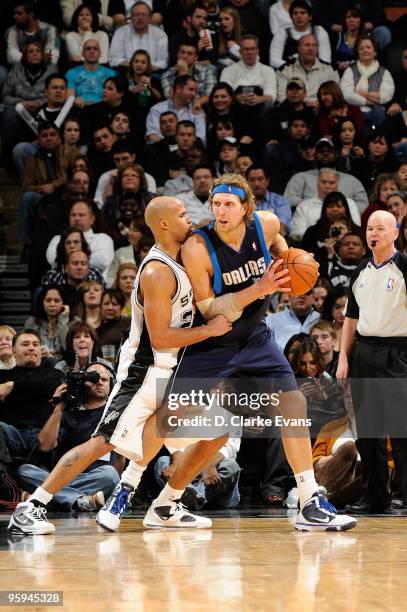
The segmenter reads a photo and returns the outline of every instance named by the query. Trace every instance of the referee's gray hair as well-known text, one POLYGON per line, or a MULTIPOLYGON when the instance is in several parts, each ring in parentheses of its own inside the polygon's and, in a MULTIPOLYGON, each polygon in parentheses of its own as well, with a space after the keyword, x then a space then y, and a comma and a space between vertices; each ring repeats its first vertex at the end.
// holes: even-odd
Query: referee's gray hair
POLYGON ((339 180, 339 173, 335 170, 337 169, 326 167, 324 167, 319 169, 318 176, 319 176, 323 173, 334 173, 339 180))
POLYGON ((387 198, 386 201, 387 202, 390 197, 397 196, 401 198, 404 202, 405 203, 407 203, 407 191, 402 190, 398 190, 390 193, 387 198))

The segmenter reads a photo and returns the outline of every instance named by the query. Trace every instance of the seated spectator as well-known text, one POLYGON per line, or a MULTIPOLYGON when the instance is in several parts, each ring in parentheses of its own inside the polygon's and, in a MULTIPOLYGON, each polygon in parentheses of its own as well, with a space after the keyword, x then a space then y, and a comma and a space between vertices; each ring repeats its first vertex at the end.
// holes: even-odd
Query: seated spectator
POLYGON ((273 212, 278 218, 280 222, 280 232, 283 236, 290 231, 291 218, 292 218, 290 203, 282 196, 269 190, 269 176, 268 172, 264 167, 253 165, 247 171, 246 177, 256 199, 256 210, 267 210, 273 212))
MULTIPOLYGON (((114 255, 113 241, 108 235, 101 232, 94 232, 93 227, 96 219, 92 203, 87 200, 78 200, 72 203, 69 212, 69 226, 82 232, 91 250, 90 264, 102 271, 108 267, 113 259, 114 255)), ((56 262, 57 247, 61 240, 61 235, 56 235, 49 243, 46 254, 47 260, 50 266, 54 266, 56 262)))
POLYGON ((227 118, 221 118, 216 121, 211 132, 210 136, 210 140, 207 147, 209 153, 214 155, 217 150, 220 142, 228 138, 232 138, 237 140, 236 135, 236 130, 232 122, 227 118))
POLYGON ((156 142, 162 139, 163 135, 160 130, 160 118, 161 114, 167 111, 175 111, 178 121, 187 120, 195 124, 197 137, 199 137, 204 144, 206 135, 206 129, 205 114, 201 111, 195 112, 193 106, 194 99, 196 98, 198 86, 196 80, 188 75, 175 77, 173 88, 173 93, 170 99, 159 103, 152 106, 148 114, 146 122, 146 134, 148 142, 156 142))
POLYGON ((320 313, 322 313, 324 303, 326 299, 332 288, 328 280, 320 276, 319 277, 314 287, 314 308, 320 313))
POLYGON ((232 88, 235 94, 239 111, 238 115, 242 120, 250 118, 262 111, 265 111, 266 105, 276 101, 277 93, 277 79, 274 69, 260 62, 258 57, 259 51, 259 42, 257 38, 250 34, 242 36, 240 50, 241 60, 223 69, 220 80, 229 84, 232 88))
POLYGON ((37 435, 51 414, 52 408, 49 402, 56 388, 61 384, 62 374, 53 368, 45 367, 41 362, 41 342, 38 333, 33 330, 24 330, 16 334, 13 339, 13 351, 16 364, 14 368, 0 370, 0 397, 2 401, 2 406, 0 427, 3 431, 7 447, 12 457, 26 457, 34 453, 38 446, 37 435))
POLYGON ((127 236, 130 245, 120 248, 115 251, 115 257, 106 274, 108 288, 112 286, 116 277, 117 272, 121 264, 130 263, 137 265, 140 263, 140 257, 138 249, 139 241, 144 237, 150 235, 150 229, 145 225, 144 216, 133 218, 129 225, 129 230, 127 236))
POLYGON ((209 193, 212 187, 214 178, 214 169, 211 165, 203 164, 199 164, 192 169, 193 188, 191 191, 183 192, 175 196, 184 203, 187 213, 196 228, 210 222, 212 219, 212 212, 209 200, 209 193))
POLYGON ((31 329, 37 331, 40 337, 42 358, 50 357, 57 361, 62 358, 62 354, 66 347, 66 337, 68 330, 70 315, 69 309, 65 303, 65 296, 62 288, 58 285, 48 285, 43 287, 34 316, 30 316, 26 321, 24 325, 24 329, 31 329))
POLYGON ((394 81, 397 85, 397 87, 392 103, 389 107, 387 112, 389 116, 394 116, 406 109, 407 105, 407 45, 405 44, 402 50, 401 61, 401 70, 392 75, 394 81))
POLYGON ((316 342, 311 338, 303 341, 295 352, 292 365, 293 371, 297 379, 299 379, 299 389, 305 395, 307 402, 307 415, 311 419, 310 434, 312 438, 316 438, 321 428, 334 418, 342 417, 345 410, 341 392, 337 383, 333 382, 331 377, 324 369, 324 360, 321 352, 316 342))
POLYGON ((270 29, 273 36, 280 30, 288 28, 292 26, 292 21, 291 16, 289 11, 291 4, 293 0, 279 0, 271 5, 269 12, 269 19, 270 29))
MULTIPOLYGON (((283 353, 292 368, 292 366, 296 352, 299 348, 302 342, 310 337, 309 334, 302 332, 293 334, 286 343, 283 353)), ((280 309, 284 311, 284 308, 280 309)), ((288 303, 286 307, 288 307, 288 303)))
POLYGON ((307 34, 302 36, 298 42, 298 57, 281 68, 278 74, 278 93, 277 98, 279 102, 283 102, 285 98, 287 85, 293 78, 300 78, 305 84, 307 94, 306 101, 308 106, 312 108, 318 108, 317 92, 321 84, 327 81, 339 81, 339 77, 330 64, 327 64, 318 59, 318 43, 314 34, 307 34))
POLYGON ((320 319, 311 328, 309 334, 311 338, 315 341, 319 349, 323 359, 323 369, 334 379, 337 366, 339 353, 334 350, 336 342, 336 334, 332 325, 327 321, 320 319))
POLYGON ((96 281, 89 280, 82 282, 78 289, 79 297, 75 315, 76 314, 79 319, 95 329, 100 326, 102 321, 101 316, 101 300, 104 289, 104 287, 96 281))
POLYGON ((176 57, 177 59, 176 63, 165 71, 161 76, 161 84, 164 96, 167 100, 171 97, 176 77, 189 75, 194 78, 197 83, 197 95, 193 102, 194 111, 200 110, 208 102, 211 92, 217 81, 216 67, 208 64, 202 64, 198 62, 198 51, 197 47, 191 44, 184 43, 179 46, 176 57))
POLYGON ((15 367, 16 364, 13 352, 13 338, 17 333, 15 329, 8 325, 0 325, 0 370, 8 370, 15 367))
POLYGON ((14 64, 7 77, 2 88, 1 102, 5 105, 0 115, 0 121, 2 145, 7 146, 15 141, 16 131, 23 137, 22 131, 23 127, 20 117, 14 107, 20 102, 28 112, 35 113, 46 103, 45 90, 45 84, 49 76, 56 71, 56 67, 46 63, 42 43, 33 41, 26 44, 20 61, 14 64))
POLYGON ((359 40, 356 48, 357 62, 346 69, 341 79, 341 87, 345 100, 349 103, 360 107, 371 130, 380 128, 386 117, 385 105, 392 100, 395 89, 394 81, 389 71, 378 63, 376 58, 378 53, 378 46, 375 40, 363 35, 359 40))
POLYGON ((129 330, 131 321, 130 318, 122 316, 122 312, 125 306, 125 299, 120 290, 111 288, 105 290, 102 296, 101 307, 101 312, 102 322, 96 331, 98 335, 103 357, 112 364, 114 364, 120 346, 124 336, 129 330))
POLYGON ((360 36, 365 33, 362 12, 357 6, 348 9, 344 15, 344 18, 340 24, 336 24, 336 27, 332 35, 332 44, 334 51, 334 59, 333 63, 341 75, 342 75, 346 68, 355 63, 356 59, 355 49, 360 36))
MULTIPOLYGON (((122 3, 115 0, 86 0, 86 4, 95 7, 100 11, 98 15, 100 26, 104 27, 108 32, 112 32, 115 28, 119 27, 125 23, 125 13, 122 12, 123 8, 122 3)), ((72 18, 75 11, 78 7, 82 5, 82 0, 60 0, 64 24, 67 29, 69 29, 71 24, 72 18)))
POLYGON ((305 101, 306 93, 305 84, 301 79, 293 78, 287 84, 286 95, 286 99, 276 107, 268 110, 261 122, 261 128, 260 141, 265 144, 265 150, 262 157, 266 154, 268 160, 274 145, 289 137, 288 130, 288 124, 290 119, 294 116, 300 113, 307 119, 307 123, 313 127, 315 122, 315 113, 306 105, 305 101))
POLYGON ((219 9, 219 28, 217 34, 218 68, 223 68, 236 62, 240 61, 241 57, 240 52, 240 47, 242 31, 239 13, 231 6, 225 6, 219 9))
POLYGON ((271 37, 270 34, 270 30, 268 22, 264 15, 253 0, 230 0, 230 4, 235 8, 239 15, 242 28, 242 31, 254 35, 260 43, 259 48, 259 53, 260 61, 268 65, 269 57, 269 49, 271 37))
POLYGON ((317 96, 319 105, 318 116, 318 129, 320 136, 328 138, 332 138, 335 126, 342 117, 351 117, 355 122, 357 133, 359 138, 364 138, 364 117, 359 107, 351 104, 347 104, 344 98, 341 90, 337 82, 333 81, 328 81, 321 84, 318 90, 317 96))
POLYGON ((382 49, 391 42, 391 33, 387 26, 383 25, 385 21, 385 16, 382 1, 360 0, 357 2, 346 0, 339 0, 333 3, 327 2, 324 0, 315 0, 313 4, 316 23, 319 23, 329 31, 334 32, 340 32, 343 28, 342 24, 343 16, 348 8, 355 5, 361 10, 364 23, 364 32, 371 34, 382 49))
POLYGON ((39 126, 38 143, 38 151, 28 159, 24 174, 22 187, 23 193, 20 200, 19 211, 19 221, 20 239, 24 245, 31 245, 31 222, 42 197, 48 194, 54 194, 64 186, 67 182, 68 169, 73 163, 77 155, 79 155, 79 150, 71 146, 62 144, 58 128, 51 123, 44 123, 39 126))
MULTIPOLYGON (((333 142, 325 137, 317 141, 315 149, 315 168, 295 174, 289 181, 283 194, 294 208, 303 200, 317 195, 317 186, 319 169, 324 168, 331 168, 336 169, 337 159, 337 154, 333 142)), ((368 204, 368 198, 364 187, 360 181, 354 176, 337 171, 339 179, 339 191, 356 202, 359 212, 362 212, 368 204)))
MULTIPOLYGON (((99 208, 103 208, 107 198, 114 192, 117 186, 118 175, 118 171, 129 164, 135 163, 136 159, 136 155, 133 145, 124 140, 117 140, 113 145, 111 151, 115 168, 106 172, 100 176, 97 186, 94 199, 99 208)), ((147 183, 147 190, 152 193, 156 193, 157 188, 155 179, 149 174, 144 172, 147 183)))
POLYGON ((125 304, 122 310, 122 316, 130 319, 132 310, 131 301, 131 295, 133 290, 138 268, 135 264, 129 262, 120 265, 117 271, 116 277, 114 282, 112 288, 120 291, 125 299, 125 304))
MULTIPOLYGON (((401 224, 399 229, 399 233, 397 241, 397 248, 401 253, 406 254, 407 254, 407 216, 406 216, 402 219, 401 224)), ((1 358, 1 352, 0 354, 0 360, 1 358)), ((1 365, 0 363, 0 367, 1 369, 1 365)))
POLYGON ((242 176, 246 178, 248 169, 255 163, 254 157, 247 153, 241 152, 238 156, 236 160, 236 172, 242 176))
POLYGON ((350 231, 343 236, 337 244, 333 256, 328 259, 326 270, 322 269, 320 273, 328 278, 333 288, 342 287, 349 288, 353 273, 358 266, 362 263, 366 255, 367 248, 364 237, 360 230, 356 231, 350 231))
MULTIPOLYGON (((317 185, 318 193, 317 197, 307 199, 301 202, 297 207, 293 216, 292 223, 291 237, 295 240, 302 240, 306 230, 317 222, 321 215, 323 202, 327 195, 333 192, 338 192, 338 187, 339 177, 336 171, 328 168, 323 168, 319 170, 317 185)), ((356 204, 351 198, 347 198, 350 214, 353 222, 359 226, 361 221, 359 212, 356 204)))
POLYGON ((137 125, 134 106, 137 99, 131 94, 129 94, 129 86, 127 78, 123 75, 119 74, 118 75, 109 77, 104 81, 103 86, 102 102, 96 104, 86 108, 85 117, 89 122, 90 126, 90 131, 94 130, 98 127, 111 124, 113 117, 119 112, 124 112, 129 114, 133 123, 137 125))
POLYGON ((395 173, 383 173, 378 175, 378 176, 370 193, 370 203, 363 213, 361 220, 362 220, 361 224, 364 231, 366 230, 367 222, 372 213, 378 210, 387 210, 386 205, 387 199, 390 194, 401 189, 401 183, 398 177, 395 173))
POLYGON ((67 83, 65 77, 57 74, 50 74, 45 81, 45 88, 44 92, 46 99, 46 103, 33 113, 33 116, 25 111, 24 107, 17 105, 16 109, 26 124, 23 137, 21 137, 22 132, 17 131, 14 135, 14 141, 20 141, 13 147, 13 162, 16 168, 18 175, 22 178, 24 174, 26 164, 28 158, 38 152, 38 143, 31 141, 38 136, 38 129, 40 124, 47 123, 53 124, 59 129, 72 108, 74 99, 72 98, 67 98, 67 83), (26 130, 27 125, 30 129, 26 130))
POLYGON ((236 172, 236 162, 239 151, 239 145, 234 137, 228 137, 217 143, 217 147, 215 153, 216 162, 215 163, 217 176, 227 173, 228 174, 236 172))
POLYGON ((339 242, 343 236, 351 230, 356 230, 357 226, 353 224, 348 202, 345 196, 340 192, 333 191, 329 193, 325 197, 322 204, 321 215, 315 224, 309 227, 305 232, 301 242, 302 248, 309 252, 313 253, 315 257, 320 264, 326 264, 327 260, 332 258, 335 251, 335 247, 339 242))
POLYGON ((45 61, 48 63, 57 64, 59 59, 59 42, 57 29, 52 25, 38 20, 35 3, 30 0, 21 0, 21 2, 16 1, 14 5, 14 15, 15 25, 9 28, 5 34, 5 38, 7 57, 7 61, 12 66, 17 63, 22 59, 23 51, 28 42, 37 41, 41 43, 44 49, 45 55, 45 61))
POLYGON ((401 185, 401 189, 407 191, 407 158, 403 157, 399 158, 397 158, 396 166, 397 170, 397 176, 399 180, 401 185))
POLYGON ((389 195, 386 201, 386 208, 396 219, 397 223, 397 227, 400 228, 403 219, 407 214, 407 192, 403 191, 396 191, 389 195))
POLYGON ((133 94, 139 110, 144 110, 146 113, 152 105, 163 99, 160 80, 157 75, 153 73, 153 69, 150 57, 146 51, 139 49, 134 52, 130 60, 128 71, 129 91, 133 94))
MULTIPOLYGON (((149 142, 144 151, 144 158, 146 167, 150 172, 154 172, 156 165, 156 161, 158 156, 167 157, 172 150, 172 146, 176 144, 175 136, 177 123, 177 114, 173 111, 164 111, 159 118, 159 130, 163 137, 162 139, 154 142, 149 142)), ((168 175, 166 167, 164 168, 163 175, 166 176, 168 175)), ((165 181, 165 178, 159 178, 159 184, 165 181)))
POLYGON ((142 1, 138 1, 132 6, 130 16, 130 23, 116 30, 111 41, 109 56, 109 62, 112 67, 120 66, 124 66, 128 67, 131 57, 136 50, 142 49, 148 52, 151 59, 152 67, 154 71, 167 69, 168 63, 168 38, 165 32, 157 26, 151 25, 152 10, 149 5, 142 1))
POLYGON ((313 289, 305 294, 299 296, 289 295, 289 306, 280 312, 267 316, 266 321, 273 335, 275 341, 282 351, 284 351, 286 344, 293 334, 297 334, 301 332, 308 333, 313 323, 319 319, 320 315, 313 307, 314 300, 313 289))
POLYGON ((345 317, 345 308, 347 300, 347 296, 348 292, 346 288, 342 287, 337 287, 328 295, 324 303, 322 318, 332 323, 337 338, 334 350, 339 352, 341 339, 342 329, 345 317))
POLYGON ((397 168, 397 161, 387 135, 381 130, 377 130, 367 136, 365 143, 365 156, 360 161, 360 166, 358 169, 360 179, 367 192, 371 191, 378 176, 383 173, 393 173, 397 168))
MULTIPOLYGON (((229 438, 225 445, 214 455, 187 487, 180 501, 192 510, 199 510, 208 505, 213 508, 236 508, 240 501, 239 486, 240 468, 237 462, 237 454, 240 448, 240 438, 229 438)), ((165 455, 159 457, 155 463, 154 470, 157 483, 162 489, 173 474, 184 451, 177 450, 169 456, 165 455)))
POLYGON ((206 156, 201 147, 194 145, 186 152, 182 160, 174 160, 174 163, 170 162, 169 165, 171 178, 165 182, 164 187, 163 195, 174 196, 178 194, 191 191, 193 188, 192 172, 195 166, 206 163, 206 156))
POLYGON ((66 342, 66 349, 64 359, 56 364, 55 369, 64 372, 71 370, 75 367, 80 369, 84 369, 91 363, 97 362, 103 364, 111 370, 111 364, 102 358, 98 337, 94 328, 82 321, 75 320, 69 326, 66 342))
MULTIPOLYGON (((62 127, 61 132, 61 137, 63 144, 76 147, 82 152, 87 148, 82 144, 81 124, 79 120, 73 117, 68 117, 65 121, 62 127)), ((78 171, 85 171, 90 178, 90 170, 88 167, 87 169, 78 171)), ((76 158, 70 170, 74 167, 77 158, 76 158)), ((71 172, 71 178, 73 173, 75 172, 71 172)))
POLYGON ((282 67, 288 62, 295 60, 298 56, 298 42, 304 35, 313 34, 316 38, 318 45, 318 58, 328 64, 331 64, 331 47, 328 34, 322 26, 312 26, 312 8, 309 3, 304 0, 293 0, 290 5, 289 10, 292 23, 289 27, 281 29, 274 34, 270 47, 270 65, 277 69, 282 67))
MULTIPOLYGON (((116 188, 113 194, 107 198, 104 206, 102 212, 103 221, 106 227, 110 232, 114 232, 114 228, 118 230, 121 234, 126 235, 128 226, 134 215, 143 215, 147 205, 155 195, 147 190, 147 182, 143 168, 140 164, 130 163, 122 167, 118 172, 116 188), (121 228, 120 223, 126 226, 121 228)), ((116 232, 114 237, 116 248, 123 246, 127 244, 117 244, 119 237, 116 232)))
POLYGON ((154 244, 154 239, 152 235, 143 235, 140 239, 135 250, 135 261, 141 264, 144 259, 148 254, 150 250, 154 244))
POLYGON ((283 193, 291 176, 297 172, 303 169, 303 161, 299 153, 299 145, 306 137, 310 135, 311 125, 308 114, 300 111, 290 116, 288 123, 288 137, 273 146, 268 156, 268 166, 272 189, 279 193, 283 193))
POLYGON ((358 138, 357 131, 357 127, 354 120, 350 117, 341 117, 334 129, 333 138, 333 142, 337 151, 338 155, 336 166, 341 171, 345 173, 349 173, 357 176, 359 172, 360 160, 366 155, 363 146, 363 142, 358 138))
POLYGON ((97 13, 92 6, 86 4, 82 4, 75 10, 71 21, 70 30, 65 36, 65 42, 68 58, 70 62, 79 63, 85 59, 81 52, 85 49, 85 43, 92 40, 92 46, 95 46, 95 40, 98 44, 99 50, 99 59, 102 64, 106 64, 108 60, 109 44, 109 38, 106 32, 99 29, 99 21, 97 13))
POLYGON ((216 65, 217 61, 217 57, 212 36, 203 36, 199 33, 207 29, 208 21, 208 10, 201 4, 192 4, 186 11, 182 22, 183 28, 172 35, 169 42, 169 65, 171 66, 175 64, 177 60, 177 53, 180 45, 185 43, 196 46, 199 52, 199 62, 206 64, 210 63, 216 65))
POLYGON ((166 147, 161 147, 159 152, 155 160, 155 166, 153 170, 154 175, 159 185, 161 185, 171 178, 171 170, 185 168, 185 158, 198 143, 195 124, 188 120, 181 120, 176 124, 175 143, 166 147))
POLYGON ((233 123, 236 116, 234 112, 234 105, 235 103, 233 89, 228 83, 218 82, 213 88, 209 97, 207 117, 208 138, 210 138, 216 124, 220 119, 230 120, 233 123))
MULTIPOLYGON (((113 386, 113 376, 112 371, 101 364, 96 363, 87 367, 86 372, 96 372, 99 376, 98 381, 93 383, 85 382, 85 391, 79 407, 75 410, 69 409, 69 403, 63 399, 68 385, 64 383, 55 390, 53 401, 53 412, 38 434, 39 449, 44 452, 53 452, 51 468, 56 465, 59 459, 69 450, 87 441, 92 434, 103 414, 110 391, 113 386)), ((119 480, 119 475, 112 463, 110 454, 94 462, 70 482, 69 486, 64 487, 57 492, 53 498, 53 503, 60 509, 67 511, 76 510, 90 512, 97 510, 102 507, 119 480)), ((31 493, 42 484, 49 474, 48 470, 31 463, 24 463, 18 469, 18 480, 23 488, 31 493)))
MULTIPOLYGON (((75 96, 75 104, 78 108, 82 108, 86 105, 90 105, 101 102, 103 98, 103 87, 106 79, 115 75, 115 71, 107 67, 100 64, 101 52, 99 43, 95 38, 91 37, 83 43, 83 63, 67 71, 66 76, 68 87, 68 96, 75 96)), ((78 61, 82 61, 82 54, 78 61)))

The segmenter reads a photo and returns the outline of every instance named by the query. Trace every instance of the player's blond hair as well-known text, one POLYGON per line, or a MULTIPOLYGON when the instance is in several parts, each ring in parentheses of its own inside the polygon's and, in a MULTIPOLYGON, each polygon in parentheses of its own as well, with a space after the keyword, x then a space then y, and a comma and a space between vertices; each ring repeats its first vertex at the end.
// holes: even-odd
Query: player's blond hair
POLYGON ((212 188, 209 195, 209 201, 212 206, 213 194, 213 189, 218 185, 225 184, 234 186, 244 190, 246 194, 246 198, 242 202, 246 207, 245 219, 249 220, 253 220, 253 214, 256 205, 256 201, 252 191, 246 179, 242 176, 238 174, 225 174, 214 180, 212 188))

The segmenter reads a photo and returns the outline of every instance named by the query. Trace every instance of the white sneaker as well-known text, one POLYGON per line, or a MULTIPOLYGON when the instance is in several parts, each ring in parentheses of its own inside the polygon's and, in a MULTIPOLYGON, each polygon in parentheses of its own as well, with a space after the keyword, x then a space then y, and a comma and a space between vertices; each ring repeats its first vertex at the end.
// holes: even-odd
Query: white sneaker
POLYGON ((208 528, 212 526, 211 519, 193 514, 179 501, 167 502, 164 503, 156 500, 155 499, 149 508, 143 521, 144 527, 149 528, 208 528))
POLYGON ((20 502, 16 507, 10 519, 8 530, 12 531, 16 530, 29 535, 41 534, 42 535, 50 534, 55 532, 55 526, 49 522, 46 516, 46 508, 42 506, 35 506, 31 501, 26 501, 24 502, 20 502))
POLYGON ((317 491, 305 504, 298 514, 294 528, 300 531, 343 531, 351 529, 355 527, 357 523, 355 518, 345 515, 338 515, 336 509, 326 498, 323 494, 317 491))

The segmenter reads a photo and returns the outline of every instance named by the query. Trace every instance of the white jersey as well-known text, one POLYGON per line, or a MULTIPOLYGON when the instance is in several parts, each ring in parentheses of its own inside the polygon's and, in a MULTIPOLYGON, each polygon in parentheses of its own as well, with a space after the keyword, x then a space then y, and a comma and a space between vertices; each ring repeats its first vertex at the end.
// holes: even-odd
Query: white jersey
POLYGON ((171 327, 191 327, 193 321, 194 309, 192 298, 192 288, 184 267, 160 249, 155 244, 140 266, 131 296, 132 315, 129 337, 122 347, 117 377, 118 382, 127 375, 130 364, 135 363, 142 366, 154 366, 171 369, 177 364, 178 349, 157 350, 152 347, 144 317, 144 307, 139 301, 139 287, 141 274, 147 264, 152 261, 160 261, 168 265, 174 275, 177 285, 175 294, 172 300, 172 306, 171 327))

